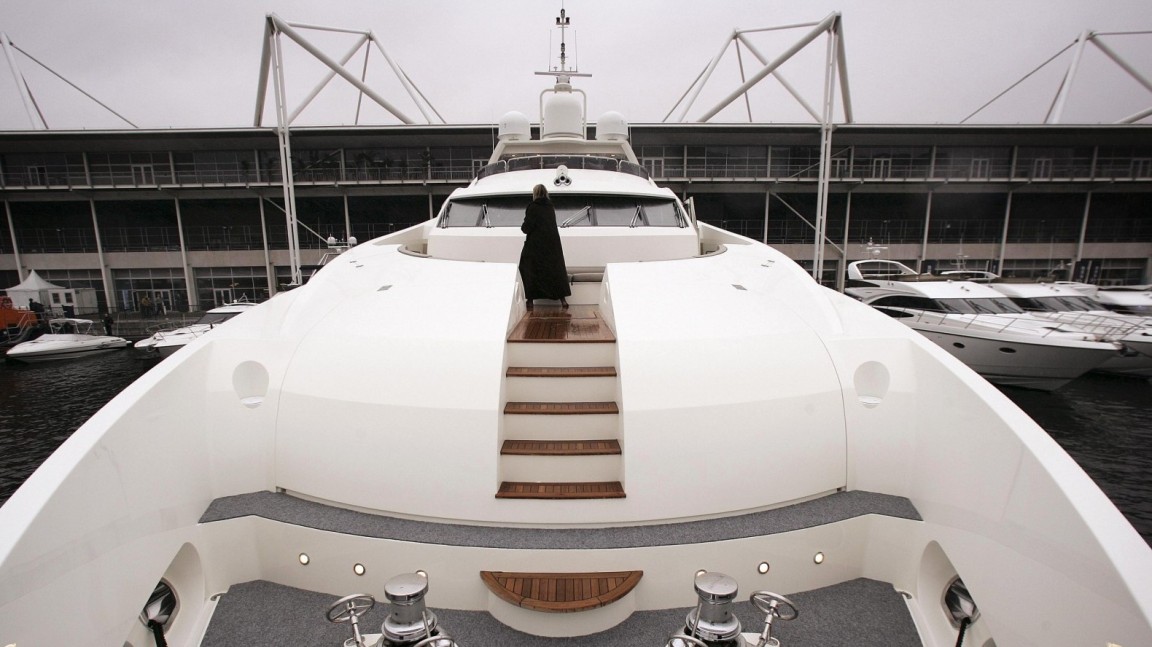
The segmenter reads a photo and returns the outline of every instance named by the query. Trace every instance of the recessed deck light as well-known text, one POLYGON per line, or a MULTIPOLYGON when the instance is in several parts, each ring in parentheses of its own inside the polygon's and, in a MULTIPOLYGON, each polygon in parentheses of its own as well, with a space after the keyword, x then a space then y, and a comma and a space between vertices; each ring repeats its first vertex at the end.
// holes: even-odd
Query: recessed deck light
POLYGON ((695 572, 695 577, 698 577, 708 572, 704 569, 700 569, 695 572))
POLYGON ((426 579, 428 578, 428 574, 423 570, 417 570, 416 569, 415 574, 426 579))
POLYGON ((299 553, 298 560, 301 565, 308 565, 310 561, 310 557, 305 553, 299 553))
POLYGON ((821 564, 824 562, 825 556, 823 552, 817 552, 814 556, 813 561, 817 564, 821 564))
POLYGON ((354 573, 359 576, 363 576, 365 574, 366 570, 363 564, 356 563, 353 568, 354 573))
POLYGON ((770 571, 770 566, 768 562, 762 561, 758 566, 757 570, 761 575, 766 574, 770 571))

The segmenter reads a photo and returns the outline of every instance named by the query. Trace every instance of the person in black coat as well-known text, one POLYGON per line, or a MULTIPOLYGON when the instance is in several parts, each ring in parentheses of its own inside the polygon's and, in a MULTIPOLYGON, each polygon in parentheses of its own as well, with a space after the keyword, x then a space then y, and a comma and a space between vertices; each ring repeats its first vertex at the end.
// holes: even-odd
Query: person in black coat
POLYGON ((544 185, 536 185, 533 190, 533 200, 527 208, 524 222, 521 229, 526 236, 519 263, 519 269, 524 285, 528 309, 532 310, 534 298, 559 300, 564 308, 568 307, 566 297, 572 295, 554 209, 544 185))

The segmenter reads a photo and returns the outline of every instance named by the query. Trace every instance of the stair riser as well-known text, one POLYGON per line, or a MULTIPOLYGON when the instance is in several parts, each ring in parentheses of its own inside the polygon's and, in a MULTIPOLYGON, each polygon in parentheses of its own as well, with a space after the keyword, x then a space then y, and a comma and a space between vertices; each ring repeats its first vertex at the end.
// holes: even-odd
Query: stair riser
POLYGON ((501 477, 502 481, 559 482, 616 481, 621 480, 622 470, 621 455, 573 456, 506 456, 501 457, 502 472, 501 477))
POLYGON ((618 437, 619 414, 542 415, 526 414, 504 414, 504 438, 515 440, 574 440, 613 439, 618 437))
POLYGON ((532 402, 565 402, 615 401, 617 397, 617 377, 528 377, 507 378, 507 399, 511 401, 532 402))
POLYGON ((616 366, 616 348, 614 343, 539 343, 522 342, 508 344, 508 366, 575 367, 616 366))
POLYGON ((600 296, 602 287, 601 283, 578 283, 571 283, 572 295, 568 298, 569 304, 580 305, 594 305, 600 303, 600 296))

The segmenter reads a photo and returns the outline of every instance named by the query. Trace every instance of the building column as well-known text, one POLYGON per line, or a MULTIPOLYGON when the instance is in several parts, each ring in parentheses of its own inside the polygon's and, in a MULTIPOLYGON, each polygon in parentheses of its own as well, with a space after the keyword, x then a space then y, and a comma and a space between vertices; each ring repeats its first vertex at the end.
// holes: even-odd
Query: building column
POLYGON ((12 244, 15 263, 19 281, 21 282, 26 278, 24 273, 15 231, 14 223, 9 201, 5 200, 4 203, 6 216, 12 244))
POLYGON ((1004 263, 1006 252, 1007 241, 1012 202, 1013 192, 1009 191, 1007 195, 1006 205, 1000 245, 1000 252, 997 262, 996 273, 1002 275, 1004 271, 1004 263))
POLYGON ((851 203, 852 191, 846 192, 846 204, 843 243, 843 252, 841 256, 841 261, 836 283, 836 290, 842 293, 845 287, 847 268, 849 262, 848 253, 850 241, 849 240, 849 233, 851 209, 851 203))
POLYGON ((195 285, 192 269, 189 262, 182 221, 182 216, 179 198, 175 196, 174 201, 181 257, 182 270, 185 278, 187 295, 187 306, 189 312, 196 312, 199 308, 199 296, 196 284, 195 285))
POLYGON ((769 218, 771 198, 772 198, 771 187, 767 187, 765 194, 765 200, 766 198, 764 213, 763 240, 763 244, 768 245, 768 232, 769 218))
POLYGON ((266 225, 264 199, 261 195, 258 200, 265 265, 269 296, 274 296, 277 292, 277 287, 275 267, 271 259, 266 225))
POLYGON ((927 195, 927 200, 924 221, 924 229, 917 271, 922 273, 926 257, 929 234, 931 218, 931 210, 934 191, 929 191, 927 195))
POLYGON ((102 247, 102 240, 99 229, 97 213, 94 199, 90 198, 89 202, 92 219, 97 250, 97 255, 105 293, 108 311, 110 312, 116 307, 115 291, 110 270, 107 265, 102 247))
POLYGON ((347 193, 343 193, 343 200, 344 222, 345 225, 344 242, 347 244, 351 236, 350 214, 349 209, 348 197, 347 193))
POLYGON ((1075 255, 1067 274, 1066 279, 1071 280, 1076 266, 1080 263, 1083 257, 1083 253, 1089 217, 1093 191, 1087 191, 1086 196, 1077 246, 1075 255))

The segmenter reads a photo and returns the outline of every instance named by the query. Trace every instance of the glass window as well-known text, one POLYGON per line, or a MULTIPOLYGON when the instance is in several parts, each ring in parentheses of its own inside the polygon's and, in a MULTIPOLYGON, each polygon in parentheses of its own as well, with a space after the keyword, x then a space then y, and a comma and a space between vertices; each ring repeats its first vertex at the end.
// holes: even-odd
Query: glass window
POLYGON ((520 226, 523 222, 526 207, 530 201, 529 196, 497 196, 490 198, 473 198, 453 201, 448 204, 445 214, 440 224, 441 227, 485 227, 520 226))
MULTIPOLYGON (((638 198, 619 196, 594 196, 566 195, 553 198, 558 223, 561 227, 608 226, 648 226, 677 227, 686 226, 675 201, 656 198, 638 198)), ((467 198, 449 202, 439 227, 519 227, 522 223, 529 200, 529 196, 494 196, 489 198, 467 198)))

